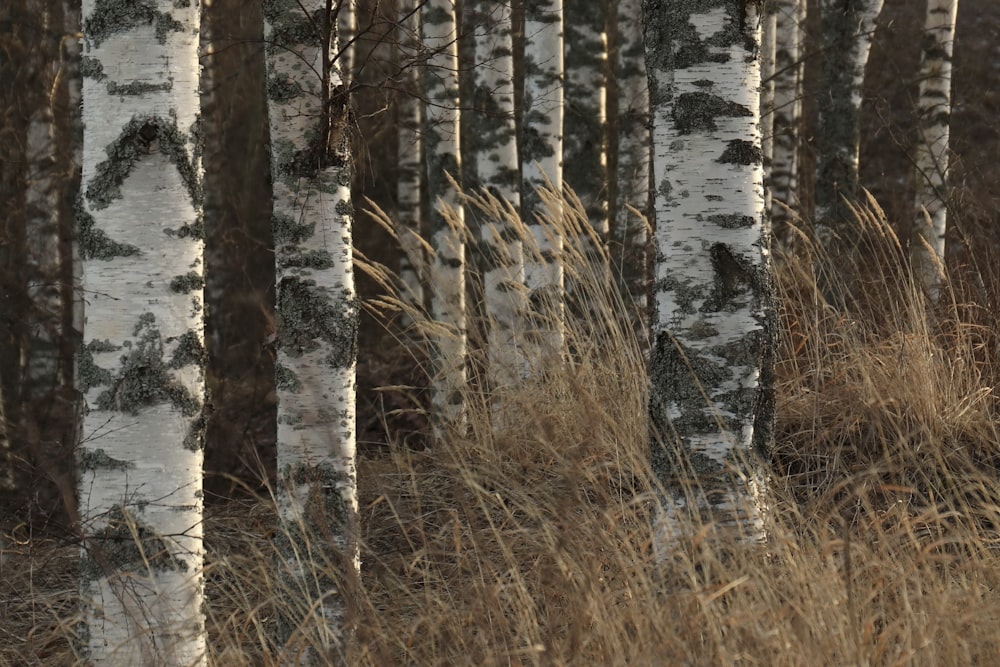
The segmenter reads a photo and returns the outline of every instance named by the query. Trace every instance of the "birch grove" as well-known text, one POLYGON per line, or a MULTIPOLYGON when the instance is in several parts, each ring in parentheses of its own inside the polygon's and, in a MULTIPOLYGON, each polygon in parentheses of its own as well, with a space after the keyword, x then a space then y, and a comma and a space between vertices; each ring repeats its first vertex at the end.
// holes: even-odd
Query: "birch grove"
POLYGON ((137 2, 130 13, 112 12, 103 0, 86 0, 83 5, 83 163, 78 235, 83 263, 82 289, 87 302, 84 341, 79 360, 79 384, 86 400, 78 478, 81 523, 85 539, 80 572, 84 619, 81 633, 82 653, 95 664, 191 666, 207 661, 203 611, 202 472, 204 413, 202 191, 197 134, 199 75, 198 53, 199 7, 166 1, 137 2))
POLYGON ((275 241, 277 338, 276 386, 278 394, 277 466, 278 474, 277 507, 280 523, 276 540, 282 576, 289 591, 291 612, 278 624, 279 639, 290 656, 304 653, 292 640, 310 638, 304 661, 320 665, 345 652, 345 587, 352 584, 359 568, 356 528, 358 507, 355 454, 358 311, 353 275, 352 246, 351 164, 347 132, 350 110, 346 87, 334 58, 337 52, 336 18, 324 0, 302 4, 297 0, 275 0, 265 5, 269 108, 274 196, 273 232, 275 241))
POLYGON ((737 0, 704 2, 674 1, 644 3, 645 44, 653 123, 657 258, 655 269, 650 411, 654 432, 653 467, 668 493, 657 526, 657 543, 662 549, 678 533, 687 513, 699 514, 748 540, 763 539, 763 521, 759 501, 763 478, 758 457, 767 451, 772 434, 773 404, 771 369, 775 333, 771 300, 769 230, 765 222, 759 106, 759 22, 751 6, 737 0), (698 490, 685 489, 680 480, 697 479, 698 490))

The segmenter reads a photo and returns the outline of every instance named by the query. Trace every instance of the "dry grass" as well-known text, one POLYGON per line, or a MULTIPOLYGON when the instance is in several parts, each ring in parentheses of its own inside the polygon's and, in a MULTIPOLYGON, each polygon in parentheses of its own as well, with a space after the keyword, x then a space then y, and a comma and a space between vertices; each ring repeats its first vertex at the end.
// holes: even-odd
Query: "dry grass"
MULTIPOLYGON (((418 448, 395 446, 361 461, 362 581, 346 586, 352 603, 350 665, 993 665, 1000 654, 1000 557, 997 550, 1000 516, 994 358, 996 330, 980 310, 952 302, 929 313, 901 267, 902 251, 877 209, 858 210, 864 243, 852 257, 857 269, 847 282, 845 261, 838 261, 838 275, 821 276, 832 263, 810 245, 776 258, 782 325, 772 518, 768 544, 724 549, 695 525, 667 562, 655 563, 650 550, 651 479, 647 459, 644 363, 624 306, 602 273, 587 270, 583 248, 571 248, 576 312, 590 312, 589 322, 568 327, 574 356, 507 394, 492 396, 480 385, 469 394, 470 434, 418 448), (495 405, 520 418, 492 426, 495 405), (843 307, 831 308, 822 291, 837 291, 843 307)), ((267 641, 278 607, 296 602, 270 571, 273 513, 262 503, 217 509, 209 521, 209 617, 213 665, 272 665, 277 654, 267 641)), ((27 543, 4 562, 0 664, 70 664, 74 548, 27 543)))

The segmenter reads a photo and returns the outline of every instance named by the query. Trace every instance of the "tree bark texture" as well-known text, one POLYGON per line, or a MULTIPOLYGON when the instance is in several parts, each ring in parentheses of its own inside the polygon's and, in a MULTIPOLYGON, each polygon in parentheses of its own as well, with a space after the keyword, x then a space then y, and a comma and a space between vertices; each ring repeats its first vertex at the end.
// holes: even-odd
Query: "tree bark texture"
POLYGON ((642 9, 652 111, 656 200, 656 250, 650 411, 654 433, 653 467, 668 491, 656 541, 666 542, 679 531, 680 516, 698 513, 752 541, 762 537, 762 520, 758 500, 762 475, 758 457, 771 441, 773 412, 771 369, 775 333, 769 267, 769 230, 764 217, 759 100, 760 73, 758 20, 751 6, 737 0, 646 0, 642 9), (695 479, 695 491, 683 481, 695 479))
POLYGON ((200 161, 198 44, 200 9, 195 3, 145 0, 125 5, 108 0, 86 0, 83 4, 83 196, 80 206, 78 235, 83 265, 83 293, 86 300, 85 342, 79 357, 79 383, 87 404, 78 459, 81 518, 85 541, 80 575, 84 615, 81 636, 83 653, 96 664, 196 665, 207 661, 203 611, 202 468, 204 409, 202 187, 200 161))
POLYGON ((309 664, 328 664, 329 660, 342 660, 345 649, 346 588, 353 584, 358 571, 356 449, 356 369, 359 314, 353 274, 351 181, 352 171, 349 147, 350 100, 335 59, 338 49, 336 15, 326 0, 269 0, 264 6, 274 198, 273 226, 276 266, 278 434, 277 447, 279 532, 276 540, 283 580, 290 592, 278 630, 285 652, 309 664), (302 639, 309 649, 293 643, 293 637, 302 639))

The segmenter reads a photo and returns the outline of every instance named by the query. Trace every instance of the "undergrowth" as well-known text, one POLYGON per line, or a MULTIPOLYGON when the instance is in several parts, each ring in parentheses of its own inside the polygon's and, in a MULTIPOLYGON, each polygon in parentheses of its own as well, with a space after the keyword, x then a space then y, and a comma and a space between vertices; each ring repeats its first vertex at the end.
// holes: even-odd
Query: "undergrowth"
MULTIPOLYGON (((650 530, 656 486, 649 467, 644 347, 632 332, 633 315, 583 240, 581 213, 572 206, 564 229, 574 302, 568 310, 589 315, 566 324, 571 355, 503 392, 491 392, 488 381, 475 375, 468 392, 468 431, 418 446, 395 442, 359 460, 362 579, 340 578, 349 604, 347 662, 353 665, 991 665, 1000 653, 1000 560, 998 556, 1000 437, 996 424, 996 324, 985 309, 953 299, 929 307, 907 274, 900 245, 874 201, 856 209, 861 242, 834 262, 803 235, 774 258, 782 328, 777 369, 777 440, 770 460, 772 487, 767 544, 724 548, 695 522, 667 560, 653 558, 650 530)), ((269 639, 281 607, 295 603, 272 571, 273 508, 262 501, 216 507, 207 524, 210 661, 216 665, 271 665, 280 657, 269 639)), ((72 665, 74 546, 50 547, 16 532, 4 555, 0 601, 0 664, 72 665)), ((379 298, 379 309, 404 309, 418 334, 424 315, 404 299, 379 298)), ((309 629, 304 623, 300 644, 309 644, 309 629)), ((388 272, 368 267, 390 283, 388 272)))

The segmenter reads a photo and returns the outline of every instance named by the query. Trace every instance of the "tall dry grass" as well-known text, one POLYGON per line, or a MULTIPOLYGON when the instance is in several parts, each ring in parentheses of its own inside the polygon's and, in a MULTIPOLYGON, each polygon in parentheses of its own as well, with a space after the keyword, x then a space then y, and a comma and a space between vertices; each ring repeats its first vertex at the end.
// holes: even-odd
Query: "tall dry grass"
MULTIPOLYGON (((998 331, 982 309, 952 301, 929 309, 903 268, 903 251, 873 201, 856 211, 863 243, 847 258, 831 259, 802 238, 795 252, 777 252, 775 265, 782 333, 778 358, 777 442, 771 456, 773 489, 768 542, 764 545, 721 545, 695 522, 666 561, 652 558, 650 524, 656 485, 649 468, 643 354, 632 332, 629 309, 601 268, 594 269, 579 207, 570 205, 564 233, 574 301, 566 333, 572 354, 501 394, 476 375, 468 393, 469 431, 425 446, 394 446, 360 460, 362 571, 360 581, 340 578, 350 605, 350 636, 341 659, 351 665, 990 665, 1000 657, 1000 560, 996 546, 1000 516, 994 358, 998 331)), ((280 656, 269 638, 279 615, 310 616, 308 604, 282 585, 272 566, 273 509, 263 502, 218 508, 207 525, 212 665, 274 665, 280 656)), ((0 664, 74 664, 67 637, 71 629, 73 579, 70 566, 39 560, 41 546, 26 540, 4 563, 0 664), (63 577, 26 570, 31 562, 63 569, 63 577)), ((419 331, 422 313, 388 296, 378 306, 406 308, 419 331)), ((314 640, 305 621, 290 648, 297 651, 314 640)))

